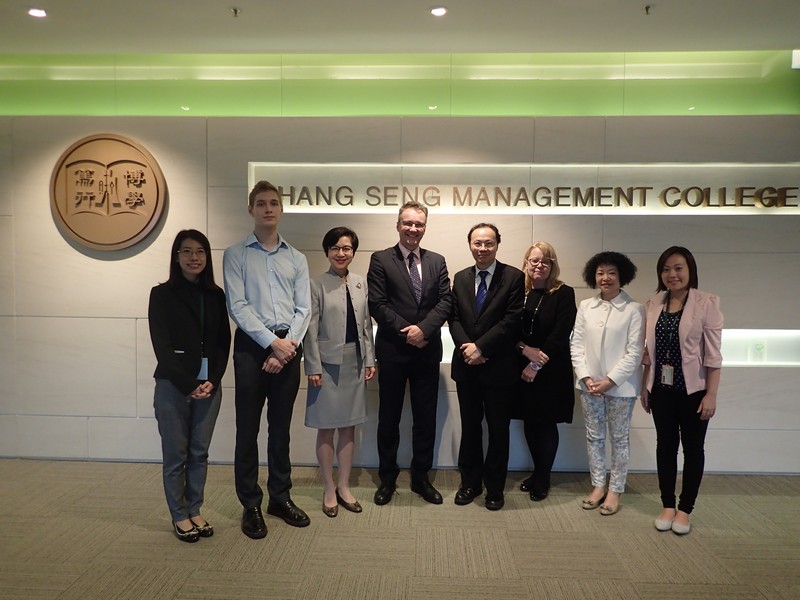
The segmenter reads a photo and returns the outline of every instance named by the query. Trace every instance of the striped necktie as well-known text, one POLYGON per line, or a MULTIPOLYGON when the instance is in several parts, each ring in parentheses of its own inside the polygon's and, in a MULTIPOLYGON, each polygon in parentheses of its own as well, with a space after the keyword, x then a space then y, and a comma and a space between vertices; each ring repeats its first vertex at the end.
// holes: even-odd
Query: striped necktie
POLYGON ((480 314, 487 296, 487 291, 486 278, 490 272, 484 270, 479 272, 479 275, 481 279, 477 289, 476 300, 476 314, 480 314))
POLYGON ((422 290, 422 285, 421 278, 416 266, 415 257, 414 253, 409 253, 408 258, 409 273, 415 298, 418 304, 421 300, 422 290))

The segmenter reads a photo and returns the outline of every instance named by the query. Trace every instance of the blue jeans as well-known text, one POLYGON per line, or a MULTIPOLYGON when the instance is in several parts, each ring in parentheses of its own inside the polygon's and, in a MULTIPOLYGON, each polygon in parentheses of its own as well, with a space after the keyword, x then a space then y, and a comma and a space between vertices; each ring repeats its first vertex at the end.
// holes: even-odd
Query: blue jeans
POLYGON ((163 483, 168 506, 173 522, 197 516, 203 503, 208 463, 208 451, 221 403, 221 392, 218 388, 211 398, 199 400, 184 396, 168 379, 156 379, 154 399, 154 408, 162 443, 163 467, 163 483))

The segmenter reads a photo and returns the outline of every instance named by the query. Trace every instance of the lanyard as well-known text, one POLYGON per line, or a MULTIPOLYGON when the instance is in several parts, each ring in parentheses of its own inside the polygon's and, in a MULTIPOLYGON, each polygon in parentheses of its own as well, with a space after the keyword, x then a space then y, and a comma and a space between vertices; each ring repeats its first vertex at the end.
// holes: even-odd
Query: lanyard
POLYGON ((681 304, 679 310, 672 313, 668 312, 668 309, 671 297, 670 293, 667 291, 664 307, 662 311, 665 317, 665 323, 668 333, 668 339, 666 355, 665 359, 669 360, 670 356, 670 350, 672 343, 673 335, 677 332, 685 303, 688 298, 688 291, 686 297, 681 304))

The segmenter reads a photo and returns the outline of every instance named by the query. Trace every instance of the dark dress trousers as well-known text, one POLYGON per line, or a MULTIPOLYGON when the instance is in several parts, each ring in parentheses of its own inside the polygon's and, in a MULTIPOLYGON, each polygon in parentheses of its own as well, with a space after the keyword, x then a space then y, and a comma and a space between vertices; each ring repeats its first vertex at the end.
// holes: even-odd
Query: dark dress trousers
POLYGON ((382 483, 393 486, 399 473, 397 454, 399 443, 399 425, 402 413, 406 384, 410 385, 410 397, 413 420, 411 477, 415 481, 425 481, 433 464, 438 392, 439 368, 442 357, 441 327, 450 315, 452 300, 449 277, 444 256, 420 248, 422 280, 421 302, 416 302, 408 270, 399 246, 389 248, 372 254, 368 273, 369 303, 370 314, 378 325, 375 342, 380 398, 377 446, 379 457, 379 475, 382 483), (423 331, 428 344, 422 349, 408 344, 401 330, 410 325, 416 325, 423 331))
POLYGON ((519 382, 518 359, 515 350, 524 298, 524 274, 514 267, 497 262, 481 312, 476 315, 476 267, 470 267, 455 274, 453 287, 454 305, 449 328, 455 344, 450 376, 456 383, 461 416, 462 434, 458 458, 462 487, 480 488, 484 482, 488 495, 502 495, 506 478, 509 452, 509 409, 519 382), (460 345, 474 342, 488 361, 480 365, 468 365, 464 361, 460 345), (485 415, 489 438, 485 461, 483 455, 482 422, 485 415))

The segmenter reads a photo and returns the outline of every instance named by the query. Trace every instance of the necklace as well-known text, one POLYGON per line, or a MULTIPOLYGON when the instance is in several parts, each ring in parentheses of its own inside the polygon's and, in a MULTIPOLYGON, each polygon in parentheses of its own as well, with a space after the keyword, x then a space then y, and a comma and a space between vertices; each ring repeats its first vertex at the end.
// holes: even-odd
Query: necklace
MULTIPOLYGON (((531 318, 529 324, 527 334, 529 336, 533 334, 534 324, 535 319, 544 298, 547 293, 543 290, 538 302, 534 310, 531 318)), ((527 304, 527 295, 531 292, 527 292, 525 300, 527 304)))

